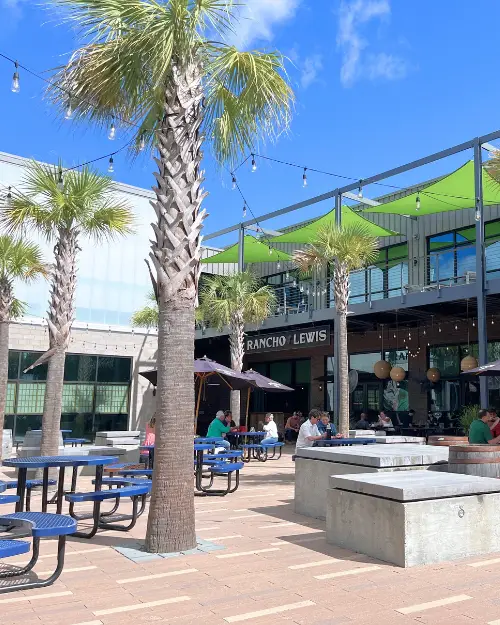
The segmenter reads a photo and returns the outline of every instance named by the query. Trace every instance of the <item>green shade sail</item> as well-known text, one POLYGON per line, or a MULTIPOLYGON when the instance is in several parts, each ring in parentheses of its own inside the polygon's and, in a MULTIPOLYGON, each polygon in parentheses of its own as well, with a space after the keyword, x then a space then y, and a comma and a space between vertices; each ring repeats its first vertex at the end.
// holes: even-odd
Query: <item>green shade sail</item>
MULTIPOLYGON (((261 242, 251 235, 244 236, 244 263, 254 263, 284 261, 291 260, 291 256, 283 251, 275 249, 261 242)), ((238 263, 238 243, 213 256, 203 259, 201 263, 238 263)))
MULTIPOLYGON (((428 186, 424 183, 419 191, 397 200, 366 209, 362 213, 379 213, 420 216, 452 211, 459 209, 475 208, 474 163, 470 161, 447 176, 428 186), (417 195, 420 201, 420 209, 417 208, 417 195)), ((483 201, 484 205, 500 204, 500 186, 488 173, 484 167, 482 172, 483 190, 483 201)))
MULTIPOLYGON (((312 222, 300 228, 276 237, 272 238, 272 242, 286 243, 310 243, 314 240, 319 229, 328 224, 335 222, 335 208, 333 210, 312 222)), ((371 222, 352 210, 347 206, 342 206, 342 224, 359 224, 365 226, 372 236, 380 237, 397 235, 398 233, 391 231, 371 222)))

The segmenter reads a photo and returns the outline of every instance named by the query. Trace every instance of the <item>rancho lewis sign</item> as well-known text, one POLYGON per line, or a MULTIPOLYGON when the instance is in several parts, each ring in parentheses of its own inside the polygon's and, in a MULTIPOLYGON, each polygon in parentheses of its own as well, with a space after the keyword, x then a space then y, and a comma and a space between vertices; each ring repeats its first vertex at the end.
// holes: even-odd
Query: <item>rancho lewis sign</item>
POLYGON ((280 332, 269 334, 246 337, 245 342, 245 349, 247 354, 303 348, 321 346, 328 346, 330 343, 330 326, 321 326, 307 329, 280 332))

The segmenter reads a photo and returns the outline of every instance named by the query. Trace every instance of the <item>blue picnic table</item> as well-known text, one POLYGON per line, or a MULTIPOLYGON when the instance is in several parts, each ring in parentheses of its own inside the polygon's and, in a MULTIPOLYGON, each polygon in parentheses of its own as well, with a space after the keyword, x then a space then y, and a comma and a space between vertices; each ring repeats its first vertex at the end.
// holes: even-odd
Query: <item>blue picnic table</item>
POLYGON ((17 495, 19 499, 16 505, 16 512, 23 512, 26 490, 27 473, 28 469, 43 469, 42 498, 42 512, 47 512, 49 477, 49 468, 59 468, 58 488, 56 496, 57 514, 61 514, 64 495, 64 485, 65 467, 73 467, 71 493, 76 491, 77 468, 84 466, 96 466, 95 491, 101 490, 104 465, 116 463, 119 459, 114 456, 71 456, 47 456, 19 458, 14 458, 2 461, 4 466, 18 469, 17 495))
POLYGON ((357 445, 361 445, 376 444, 376 438, 334 438, 332 439, 326 439, 315 442, 314 446, 321 447, 348 446, 357 445))

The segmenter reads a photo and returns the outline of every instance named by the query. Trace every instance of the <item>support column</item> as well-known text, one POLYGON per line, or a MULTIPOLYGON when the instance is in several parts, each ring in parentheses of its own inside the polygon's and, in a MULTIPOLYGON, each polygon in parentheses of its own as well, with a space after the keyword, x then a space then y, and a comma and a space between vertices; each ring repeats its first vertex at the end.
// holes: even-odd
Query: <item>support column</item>
MULTIPOLYGON (((340 414, 340 379, 339 368, 338 347, 339 343, 338 336, 338 328, 336 308, 335 306, 334 311, 334 379, 334 413, 337 427, 340 414)), ((335 223, 339 228, 342 224, 342 220, 341 209, 342 197, 340 193, 337 193, 335 197, 335 223)))
MULTIPOLYGON (((486 275, 484 241, 484 213, 482 179, 482 158, 480 140, 476 139, 474 145, 474 171, 475 183, 476 251, 476 277, 477 299, 477 317, 479 360, 479 365, 485 365, 488 359, 487 350, 486 296, 486 275)), ((488 408, 488 378, 484 376, 479 376, 480 386, 480 396, 481 408, 488 408)))
POLYGON ((245 230, 244 225, 240 224, 239 232, 238 251, 238 271, 243 273, 244 269, 244 242, 245 230))

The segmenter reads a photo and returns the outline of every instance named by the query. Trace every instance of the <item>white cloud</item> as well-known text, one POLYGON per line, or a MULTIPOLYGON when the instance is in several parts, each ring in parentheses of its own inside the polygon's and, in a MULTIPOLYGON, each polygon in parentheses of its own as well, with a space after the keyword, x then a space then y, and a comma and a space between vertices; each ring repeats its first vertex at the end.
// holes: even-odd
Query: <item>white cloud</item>
POLYGON ((228 37, 231 43, 237 44, 239 47, 246 48, 256 41, 261 40, 269 41, 273 38, 274 32, 274 28, 281 23, 293 18, 301 0, 247 0, 246 4, 242 5, 237 12, 239 16, 239 21, 234 24, 235 33, 228 37))
POLYGON ((364 77, 374 80, 381 78, 392 80, 403 78, 407 71, 407 66, 404 60, 397 56, 383 52, 377 54, 365 53, 370 44, 367 38, 363 37, 361 33, 363 27, 373 20, 390 20, 391 9, 389 0, 341 0, 339 15, 339 24, 337 38, 337 45, 342 53, 342 64, 340 74, 342 84, 347 87, 352 85, 357 80, 364 77))
POLYGON ((318 74, 323 68, 323 62, 321 54, 315 54, 305 58, 300 67, 301 72, 300 81, 303 88, 307 88, 309 86, 317 80, 318 74))

